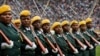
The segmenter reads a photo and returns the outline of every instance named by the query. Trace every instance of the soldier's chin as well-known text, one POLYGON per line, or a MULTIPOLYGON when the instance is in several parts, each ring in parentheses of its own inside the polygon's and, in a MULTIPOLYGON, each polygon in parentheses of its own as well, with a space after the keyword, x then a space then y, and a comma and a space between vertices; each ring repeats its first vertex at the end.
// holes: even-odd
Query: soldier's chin
POLYGON ((11 21, 7 21, 4 23, 9 24, 11 23, 11 21))

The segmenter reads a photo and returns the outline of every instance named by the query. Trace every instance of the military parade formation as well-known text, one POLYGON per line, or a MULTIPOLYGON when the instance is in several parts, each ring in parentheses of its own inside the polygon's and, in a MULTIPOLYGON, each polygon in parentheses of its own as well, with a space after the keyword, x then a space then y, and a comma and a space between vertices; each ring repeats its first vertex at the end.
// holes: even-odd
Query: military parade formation
POLYGON ((8 5, 3 5, 1 6, 0 7, 0 56, 96 56, 96 46, 99 46, 100 44, 100 37, 94 30, 92 24, 92 20, 91 18, 87 18, 83 20, 79 21, 75 20, 70 21, 66 20, 60 21, 62 22, 56 21, 51 24, 51 22, 50 20, 46 18, 42 19, 41 18, 40 16, 36 16, 32 17, 31 12, 28 10, 22 10, 19 15, 20 15, 20 19, 12 19, 12 10, 10 6, 8 5))

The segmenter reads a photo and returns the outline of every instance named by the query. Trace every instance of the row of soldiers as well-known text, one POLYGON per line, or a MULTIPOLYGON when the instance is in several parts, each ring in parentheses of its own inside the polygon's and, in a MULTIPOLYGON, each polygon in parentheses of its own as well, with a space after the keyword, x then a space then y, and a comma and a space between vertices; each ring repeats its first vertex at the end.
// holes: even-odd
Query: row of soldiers
POLYGON ((43 19, 42 21, 40 16, 34 16, 31 20, 31 14, 29 10, 23 10, 20 14, 20 19, 12 20, 12 15, 11 11, 12 11, 9 5, 3 5, 1 6, 0 7, 0 56, 96 56, 95 50, 97 45, 100 45, 100 42, 97 40, 99 37, 94 31, 92 28, 92 19, 89 18, 84 21, 81 21, 79 22, 75 20, 71 21, 71 23, 68 22, 70 21, 65 20, 61 22, 54 22, 51 26, 51 23, 49 19, 43 19), (6 40, 8 39, 9 41, 6 40))

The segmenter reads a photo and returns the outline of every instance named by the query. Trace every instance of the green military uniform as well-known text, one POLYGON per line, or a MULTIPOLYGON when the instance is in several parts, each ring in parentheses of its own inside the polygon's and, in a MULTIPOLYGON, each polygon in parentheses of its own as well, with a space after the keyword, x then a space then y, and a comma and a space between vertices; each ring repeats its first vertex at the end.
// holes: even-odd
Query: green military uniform
MULTIPOLYGON (((90 56, 96 56, 96 48, 95 43, 91 40, 92 43, 91 44, 95 47, 91 50, 90 51, 90 56)), ((95 33, 90 29, 88 29, 87 32, 93 36, 94 37, 95 37, 95 33)))
MULTIPOLYGON (((47 55, 52 56, 57 56, 57 53, 53 53, 52 50, 52 49, 49 44, 47 44, 49 52, 49 54, 47 55)), ((49 33, 45 33, 45 34, 49 40, 50 40, 53 45, 54 43, 52 39, 52 35, 49 33)))
POLYGON ((69 55, 68 54, 68 46, 64 38, 62 38, 64 37, 58 34, 55 34, 55 39, 60 48, 65 56, 69 55))
MULTIPOLYGON (((47 48, 48 47, 46 42, 42 34, 41 35, 42 32, 38 30, 35 30, 36 35, 37 35, 41 42, 44 46, 45 47, 47 48)), ((37 44, 37 47, 35 51, 36 51, 36 56, 47 56, 49 54, 44 54, 40 53, 42 52, 39 46, 37 44)))
MULTIPOLYGON (((81 45, 80 47, 78 43, 76 43, 77 46, 75 47, 79 50, 79 54, 74 55, 77 56, 84 56, 85 55, 84 52, 86 51, 81 50, 81 45)), ((79 39, 83 44, 84 42, 84 41, 79 34, 81 33, 78 32, 73 32, 74 36, 79 39)))
MULTIPOLYGON (((91 44, 91 40, 89 36, 84 32, 81 32, 82 34, 89 43, 91 44)), ((84 53, 84 56, 89 56, 91 53, 88 52, 91 51, 88 46, 84 53)))
MULTIPOLYGON (((76 45, 75 41, 69 32, 64 32, 64 33, 67 38, 71 43, 75 48, 76 46, 76 45)), ((69 56, 75 56, 75 55, 70 48, 69 46, 68 55, 69 56)))
MULTIPOLYGON (((25 49, 26 45, 28 45, 25 40, 23 40, 21 48, 21 55, 24 56, 35 56, 35 50, 27 50, 25 49)), ((29 27, 29 29, 27 29, 23 26, 20 27, 20 28, 22 32, 26 35, 31 42, 35 42, 35 39, 33 35, 32 36, 32 31, 29 27)))
MULTIPOLYGON (((21 43, 21 39, 19 35, 19 34, 15 28, 11 25, 10 26, 3 23, 0 23, 0 30, 2 30, 8 38, 9 39, 13 41, 14 42, 14 46, 11 48, 1 49, 0 47, 1 51, 1 54, 2 52, 1 56, 20 56, 21 52, 20 54, 21 50, 20 49, 21 43)), ((5 41, 3 38, 3 37, 0 36, 0 43, 6 42, 5 41)))

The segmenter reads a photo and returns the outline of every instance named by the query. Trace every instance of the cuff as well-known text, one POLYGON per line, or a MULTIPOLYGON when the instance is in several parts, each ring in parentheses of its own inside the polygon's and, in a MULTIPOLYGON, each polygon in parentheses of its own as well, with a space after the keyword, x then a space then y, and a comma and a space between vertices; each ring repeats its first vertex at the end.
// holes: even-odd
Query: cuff
POLYGON ((42 54, 46 54, 49 53, 48 49, 46 48, 44 53, 42 50, 42 54))
POLYGON ((89 47, 90 50, 94 48, 92 44, 90 48, 89 47))
POLYGON ((81 50, 86 50, 87 48, 87 46, 85 44, 84 47, 81 47, 81 50))
POLYGON ((53 48, 52 51, 53 53, 57 53, 58 51, 57 47, 55 50, 53 48))
POLYGON ((75 48, 74 54, 76 54, 80 52, 76 49, 75 48))

